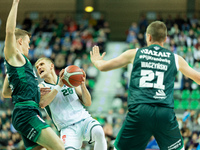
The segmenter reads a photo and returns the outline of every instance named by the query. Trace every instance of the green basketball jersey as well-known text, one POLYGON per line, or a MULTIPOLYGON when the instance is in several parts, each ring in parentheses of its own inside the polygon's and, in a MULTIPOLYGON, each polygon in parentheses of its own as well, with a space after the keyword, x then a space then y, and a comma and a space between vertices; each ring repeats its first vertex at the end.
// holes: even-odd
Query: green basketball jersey
POLYGON ((151 45, 151 46, 139 49, 138 49, 134 60, 133 67, 130 79, 130 82, 128 98, 128 106, 130 110, 135 104, 147 103, 159 105, 173 108, 174 104, 173 98, 174 82, 178 69, 177 67, 178 65, 178 56, 174 54, 170 51, 158 45, 151 45))
POLYGON ((24 56, 26 62, 23 66, 19 67, 15 67, 10 65, 5 59, 5 61, 4 63, 6 68, 6 72, 8 76, 9 85, 12 91, 12 101, 14 104, 20 102, 26 101, 28 100, 32 100, 39 104, 40 96, 40 91, 38 85, 38 80, 36 75, 33 69, 33 67, 29 60, 24 56))

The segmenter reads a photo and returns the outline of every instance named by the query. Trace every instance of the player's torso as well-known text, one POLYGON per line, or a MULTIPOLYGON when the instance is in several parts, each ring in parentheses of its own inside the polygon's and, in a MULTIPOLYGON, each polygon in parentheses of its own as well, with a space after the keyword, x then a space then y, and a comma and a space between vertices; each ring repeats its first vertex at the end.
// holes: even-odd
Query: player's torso
MULTIPOLYGON (((46 111, 50 116, 57 128, 60 129, 67 126, 77 122, 83 119, 90 117, 89 113, 85 110, 78 97, 76 93, 74 88, 66 87, 68 86, 64 85, 61 90, 56 96, 52 102, 46 107, 45 108, 46 111)), ((55 85, 44 82, 41 83, 46 87, 51 87, 49 88, 54 89, 55 85)))
POLYGON ((26 62, 24 65, 20 67, 16 67, 12 66, 5 60, 4 65, 5 63, 6 71, 8 78, 9 84, 12 91, 12 100, 14 104, 18 102, 24 102, 22 101, 32 100, 36 102, 37 103, 39 103, 40 93, 38 86, 38 80, 36 75, 33 69, 32 65, 28 59, 24 56, 26 62))
POLYGON ((151 46, 139 49, 138 50, 135 57, 133 65, 133 69, 131 75, 130 83, 128 100, 129 108, 132 107, 129 105, 144 103, 148 103, 162 105, 168 107, 173 107, 173 91, 175 76, 177 72, 177 69, 175 59, 176 61, 175 56, 173 53, 166 49, 157 45, 151 45, 151 46))

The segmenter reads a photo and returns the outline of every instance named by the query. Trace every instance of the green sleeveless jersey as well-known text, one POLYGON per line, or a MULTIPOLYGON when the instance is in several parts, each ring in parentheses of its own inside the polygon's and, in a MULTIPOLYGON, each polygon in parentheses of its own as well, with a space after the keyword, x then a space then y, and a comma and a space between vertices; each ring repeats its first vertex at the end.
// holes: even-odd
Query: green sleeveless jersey
POLYGON ((133 65, 133 68, 131 73, 129 90, 128 97, 128 106, 130 110, 134 105, 139 104, 151 104, 158 105, 166 107, 170 107, 173 108, 174 106, 173 96, 174 84, 175 77, 177 73, 178 69, 178 56, 170 51, 158 45, 151 45, 151 46, 143 48, 137 50, 133 65))
POLYGON ((30 100, 34 101, 39 104, 40 96, 40 90, 38 86, 38 80, 36 75, 33 69, 33 67, 29 60, 23 55, 26 61, 26 62, 23 66, 19 67, 15 67, 10 65, 5 59, 4 63, 6 68, 6 72, 8 76, 8 79, 9 85, 12 91, 12 102, 15 104, 19 102, 30 101, 30 100))

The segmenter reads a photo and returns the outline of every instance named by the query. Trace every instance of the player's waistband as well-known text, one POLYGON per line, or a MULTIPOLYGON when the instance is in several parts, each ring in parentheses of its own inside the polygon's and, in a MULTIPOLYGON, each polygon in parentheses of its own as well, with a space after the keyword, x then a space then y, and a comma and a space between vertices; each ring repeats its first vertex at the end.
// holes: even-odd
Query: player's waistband
POLYGON ((38 104, 34 101, 30 101, 32 100, 28 101, 25 101, 16 103, 15 106, 15 107, 22 106, 31 106, 38 107, 39 109, 39 104, 38 104))

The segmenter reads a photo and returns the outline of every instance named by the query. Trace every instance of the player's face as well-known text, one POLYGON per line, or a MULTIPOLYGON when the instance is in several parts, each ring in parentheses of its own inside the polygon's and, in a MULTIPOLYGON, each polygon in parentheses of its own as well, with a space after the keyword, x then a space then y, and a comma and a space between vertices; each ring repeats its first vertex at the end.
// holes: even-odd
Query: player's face
POLYGON ((28 57, 29 49, 30 49, 29 42, 30 44, 30 39, 28 35, 26 35, 22 40, 22 46, 23 54, 27 57, 28 57))
POLYGON ((49 73, 50 75, 50 65, 47 61, 43 60, 41 60, 41 62, 40 60, 36 66, 37 71, 41 79, 42 77, 44 79, 49 73))

